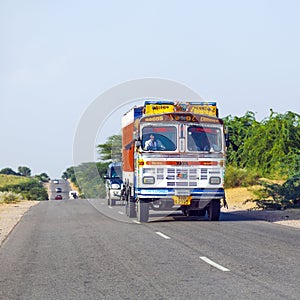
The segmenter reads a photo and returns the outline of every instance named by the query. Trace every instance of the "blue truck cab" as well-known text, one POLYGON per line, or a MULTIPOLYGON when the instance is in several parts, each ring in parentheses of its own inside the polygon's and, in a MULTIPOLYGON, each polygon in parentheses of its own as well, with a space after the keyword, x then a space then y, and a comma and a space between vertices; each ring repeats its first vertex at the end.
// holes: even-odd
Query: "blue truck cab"
POLYGON ((120 162, 113 162, 108 165, 107 172, 108 173, 104 176, 105 180, 106 195, 107 203, 108 205, 112 206, 116 205, 116 201, 120 201, 121 199, 121 191, 123 187, 122 174, 122 163, 120 162))

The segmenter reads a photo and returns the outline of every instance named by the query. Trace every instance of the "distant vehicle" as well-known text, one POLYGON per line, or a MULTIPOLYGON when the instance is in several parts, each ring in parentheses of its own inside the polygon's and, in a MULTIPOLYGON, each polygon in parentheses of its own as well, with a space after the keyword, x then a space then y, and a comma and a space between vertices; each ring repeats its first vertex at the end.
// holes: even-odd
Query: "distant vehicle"
POLYGON ((78 197, 78 192, 73 190, 71 191, 69 191, 69 199, 77 199, 78 197))
POLYGON ((59 187, 54 190, 58 193, 61 193, 62 191, 63 190, 59 187))
POLYGON ((55 200, 62 200, 62 195, 59 194, 55 196, 55 200))
POLYGON ((58 179, 54 179, 53 182, 55 184, 59 184, 59 180, 58 179))
POLYGON ((114 162, 109 164, 107 171, 107 174, 103 177, 107 180, 105 182, 106 192, 106 196, 108 205, 114 206, 116 203, 116 201, 121 200, 121 191, 123 187, 122 174, 122 163, 120 162, 114 162))

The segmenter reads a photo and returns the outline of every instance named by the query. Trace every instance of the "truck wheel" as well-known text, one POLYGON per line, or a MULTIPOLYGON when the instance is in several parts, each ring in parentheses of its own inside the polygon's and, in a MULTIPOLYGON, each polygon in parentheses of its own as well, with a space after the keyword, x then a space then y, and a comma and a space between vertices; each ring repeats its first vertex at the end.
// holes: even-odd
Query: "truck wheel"
POLYGON ((130 218, 135 218, 136 216, 135 203, 133 201, 132 196, 131 198, 129 191, 126 195, 125 205, 125 209, 126 215, 130 218))
POLYGON ((208 211, 208 219, 211 221, 218 221, 220 217, 220 209, 221 205, 220 204, 220 200, 218 199, 213 199, 208 206, 207 213, 208 211))
POLYGON ((147 202, 140 200, 139 200, 137 204, 137 220, 140 222, 148 222, 149 216, 149 204, 147 202))
MULTIPOLYGON (((136 206, 134 202, 133 203, 132 199, 127 199, 125 203, 125 209, 126 215, 130 218, 135 218, 136 216, 136 206)), ((126 197, 129 198, 131 197, 126 197)))

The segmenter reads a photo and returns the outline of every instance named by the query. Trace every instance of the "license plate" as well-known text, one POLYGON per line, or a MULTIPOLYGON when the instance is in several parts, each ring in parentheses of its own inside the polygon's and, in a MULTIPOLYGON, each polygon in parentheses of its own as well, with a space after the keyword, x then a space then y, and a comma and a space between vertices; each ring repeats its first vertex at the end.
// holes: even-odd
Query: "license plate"
POLYGON ((190 205, 191 203, 191 198, 193 197, 189 196, 174 196, 172 197, 174 201, 174 205, 190 205))

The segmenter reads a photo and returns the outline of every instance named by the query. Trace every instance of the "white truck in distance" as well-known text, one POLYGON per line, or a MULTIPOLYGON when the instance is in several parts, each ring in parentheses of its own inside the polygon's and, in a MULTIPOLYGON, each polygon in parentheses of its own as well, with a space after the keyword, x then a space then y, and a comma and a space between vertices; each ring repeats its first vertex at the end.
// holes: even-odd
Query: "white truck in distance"
POLYGON ((77 199, 78 197, 78 192, 73 190, 74 191, 69 191, 69 199, 77 199))

